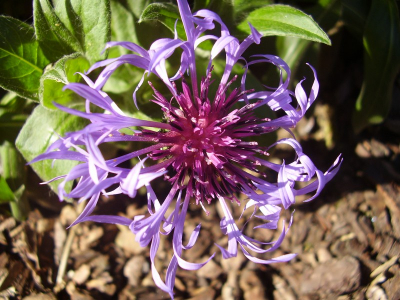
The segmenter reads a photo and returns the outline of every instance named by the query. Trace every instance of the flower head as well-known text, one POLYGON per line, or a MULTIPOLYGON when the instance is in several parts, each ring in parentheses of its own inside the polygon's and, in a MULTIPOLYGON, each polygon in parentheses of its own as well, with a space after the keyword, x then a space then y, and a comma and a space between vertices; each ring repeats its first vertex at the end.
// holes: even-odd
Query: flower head
POLYGON ((151 243, 150 255, 152 266, 152 275, 157 285, 172 296, 177 266, 190 270, 198 269, 207 263, 214 255, 202 263, 187 262, 182 257, 182 251, 193 247, 200 231, 200 224, 195 228, 186 246, 182 244, 183 228, 190 201, 202 206, 207 215, 207 205, 214 205, 217 201, 225 214, 220 223, 221 231, 228 236, 228 249, 218 245, 224 258, 237 256, 238 245, 246 257, 254 262, 263 264, 288 261, 296 255, 290 254, 267 260, 255 257, 249 251, 259 253, 270 252, 278 248, 291 224, 284 226, 280 237, 266 249, 257 241, 243 234, 236 224, 230 211, 228 202, 238 202, 247 198, 245 208, 254 207, 254 215, 266 223, 256 228, 277 229, 281 208, 288 209, 295 201, 295 197, 315 191, 308 201, 318 196, 324 186, 338 171, 341 160, 340 156, 326 172, 319 171, 294 138, 279 140, 268 148, 260 147, 254 138, 282 128, 290 131, 304 115, 317 96, 319 87, 315 70, 311 67, 315 77, 309 97, 299 82, 294 92, 289 90, 290 70, 286 63, 278 57, 270 55, 257 55, 247 62, 242 56, 245 50, 252 44, 260 42, 261 35, 250 24, 251 34, 241 42, 232 35, 216 13, 202 9, 193 15, 186 0, 177 0, 186 34, 187 40, 165 38, 155 41, 148 50, 130 42, 109 42, 106 47, 121 46, 133 52, 114 59, 110 59, 94 64, 88 72, 101 67, 105 67, 94 82, 82 73, 87 84, 73 83, 65 87, 85 98, 87 103, 85 112, 55 104, 60 110, 88 119, 91 123, 80 131, 69 133, 51 145, 46 152, 34 159, 31 163, 45 159, 67 159, 81 162, 66 175, 58 177, 64 179, 59 186, 59 195, 61 199, 65 197, 90 199, 83 212, 72 225, 85 221, 121 224, 129 227, 142 247, 151 243), (136 92, 143 83, 147 73, 155 74, 168 88, 173 97, 168 98, 150 84, 154 92, 151 101, 163 111, 165 122, 143 120, 127 116, 102 89, 111 74, 122 64, 130 64, 144 70, 143 76, 134 93, 133 98, 136 104, 136 92), (144 186, 147 190, 149 215, 137 216, 132 220, 120 216, 92 215, 100 195, 125 194, 134 199, 139 188, 144 186), (246 89, 246 75, 248 66, 259 63, 271 63, 281 70, 281 79, 278 88, 259 91, 246 89), (173 254, 164 282, 154 266, 154 260, 160 241, 160 234, 173 234, 173 254), (133 143, 141 142, 145 147, 106 161, 98 145, 122 141, 133 143), (214 41, 206 74, 200 82, 197 78, 196 61, 196 48, 206 40, 214 41), (278 144, 286 144, 292 147, 296 154, 296 159, 290 163, 275 164, 269 160, 268 149, 278 144), (223 51, 226 55, 225 69, 215 94, 209 92, 212 81, 213 61, 223 51), (152 180, 161 176, 170 183, 171 189, 164 199, 159 200, 151 185, 152 180), (168 75, 166 61, 177 49, 181 49, 181 65, 175 76, 168 75), (282 110, 284 115, 273 120, 257 116, 255 112, 265 106, 275 111, 282 110), (240 80, 232 73, 233 67, 241 59, 246 70, 240 80), (276 173, 277 182, 270 182, 262 173, 267 167, 276 173), (68 193, 64 190, 65 182, 79 180, 76 186, 68 193), (122 163, 135 158, 139 161, 133 168, 122 167, 122 163), (207 34, 217 23, 221 29, 219 35, 207 34), (295 184, 299 181, 311 183, 297 190, 295 184), (232 82, 241 80, 238 88, 230 89, 232 82), (104 111, 100 113, 90 111, 93 105, 104 111), (170 205, 175 207, 172 213, 166 214, 170 205), (131 130, 131 134, 122 133, 127 128, 131 130), (288 76, 283 80, 282 71, 288 76), (108 188, 118 186, 113 191, 108 188))

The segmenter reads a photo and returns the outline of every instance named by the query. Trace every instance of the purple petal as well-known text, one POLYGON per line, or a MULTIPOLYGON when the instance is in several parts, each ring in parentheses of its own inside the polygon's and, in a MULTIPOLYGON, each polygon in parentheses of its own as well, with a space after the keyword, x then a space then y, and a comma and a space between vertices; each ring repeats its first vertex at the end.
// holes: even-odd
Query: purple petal
POLYGON ((298 255, 296 254, 288 254, 277 257, 269 260, 265 260, 257 258, 253 256, 242 247, 244 246, 241 246, 243 253, 248 259, 256 263, 264 264, 268 264, 282 262, 287 262, 291 260, 295 257, 298 255))
POLYGON ((187 39, 189 42, 194 43, 194 37, 193 35, 194 31, 194 27, 193 18, 188 2, 185 0, 178 0, 177 2, 181 17, 184 27, 186 33, 187 39))
POLYGON ((149 58, 148 52, 145 49, 138 45, 130 42, 108 42, 106 45, 106 49, 116 46, 121 46, 133 52, 135 52, 139 54, 143 57, 145 58, 149 58))
POLYGON ((147 158, 145 159, 140 161, 136 164, 134 168, 132 168, 127 177, 123 180, 122 181, 121 185, 122 191, 129 195, 132 199, 136 196, 138 181, 140 172, 147 158))
POLYGON ((87 204, 82 212, 78 217, 68 228, 69 228, 83 221, 83 219, 87 216, 92 213, 97 204, 100 194, 98 193, 94 195, 93 195, 87 204))
POLYGON ((173 300, 173 294, 173 290, 164 283, 161 278, 160 275, 156 269, 154 261, 159 245, 160 239, 159 234, 157 234, 153 236, 151 245, 150 250, 150 256, 152 275, 153 279, 157 286, 164 291, 168 293, 173 300))
POLYGON ((100 223, 104 223, 121 225, 128 226, 131 224, 132 220, 125 217, 118 216, 104 215, 96 215, 92 216, 88 216, 84 217, 79 221, 81 222, 86 221, 90 221, 100 223))

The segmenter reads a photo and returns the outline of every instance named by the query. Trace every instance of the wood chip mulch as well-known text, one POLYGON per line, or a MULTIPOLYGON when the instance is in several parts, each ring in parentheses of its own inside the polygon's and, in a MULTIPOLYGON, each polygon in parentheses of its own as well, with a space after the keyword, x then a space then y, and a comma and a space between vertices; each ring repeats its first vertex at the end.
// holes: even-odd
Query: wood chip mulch
MULTIPOLYGON (((235 258, 224 261, 219 253, 209 264, 195 273, 179 269, 175 285, 176 299, 272 299, 279 300, 302 299, 400 299, 400 203, 399 170, 393 167, 393 160, 399 160, 399 147, 372 139, 358 143, 354 156, 358 164, 346 158, 343 168, 318 199, 311 203, 295 205, 294 224, 281 247, 265 259, 287 253, 299 253, 290 263, 258 265, 248 261, 241 253, 235 258)), ((39 201, 31 200, 33 208, 26 222, 18 222, 6 214, 0 215, 0 299, 122 299, 169 299, 168 295, 157 289, 152 279, 150 268, 149 248, 140 248, 129 229, 112 225, 84 222, 73 229, 66 229, 78 214, 78 205, 65 204, 43 207, 39 201), (69 241, 71 246, 65 260, 65 272, 59 273, 61 259, 69 241)), ((186 238, 198 223, 202 222, 202 231, 195 247, 184 254, 188 261, 201 262, 217 250, 214 241, 224 245, 227 241, 219 229, 220 211, 212 207, 208 218, 194 205, 185 225, 186 238)), ((146 212, 146 206, 136 203, 129 199, 110 198, 103 200, 96 212, 103 213, 114 209, 122 215, 130 217, 146 212)), ((168 237, 163 239, 157 255, 156 267, 165 272, 172 252, 171 241, 168 237)), ((251 230, 256 224, 254 218, 246 226, 246 234, 260 236, 264 239, 275 239, 281 231, 274 232, 251 230)), ((236 217, 240 215, 242 209, 238 206, 235 210, 236 217)), ((245 223, 246 215, 238 222, 245 223)))

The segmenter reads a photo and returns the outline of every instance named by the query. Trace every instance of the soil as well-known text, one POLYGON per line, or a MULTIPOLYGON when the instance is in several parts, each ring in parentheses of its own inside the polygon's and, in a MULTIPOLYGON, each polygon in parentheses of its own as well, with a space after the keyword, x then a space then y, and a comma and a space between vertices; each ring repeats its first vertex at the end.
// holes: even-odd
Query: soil
MULTIPOLYGON (((327 186, 319 198, 309 203, 299 203, 295 205, 294 222, 283 244, 271 257, 287 253, 298 253, 297 257, 288 263, 258 265, 248 261, 241 253, 235 259, 223 260, 220 253, 203 268, 196 272, 178 269, 175 287, 176 299, 273 299, 277 300, 304 299, 400 299, 400 242, 399 143, 395 136, 381 126, 374 138, 359 139, 351 145, 336 146, 329 150, 309 133, 300 138, 306 152, 320 165, 328 164, 341 147, 345 161, 339 173, 327 186)), ((22 223, 5 214, 0 215, 0 297, 15 299, 169 299, 168 295, 156 288, 151 276, 149 254, 149 248, 142 248, 135 242, 133 234, 126 228, 87 222, 66 230, 83 205, 62 203, 44 186, 29 195, 32 209, 27 220, 22 223)), ((226 240, 219 229, 219 210, 211 204, 209 217, 193 204, 185 226, 187 236, 198 223, 202 222, 202 231, 194 248, 185 253, 185 258, 190 261, 203 261, 217 250, 214 241, 223 244, 226 240)), ((134 201, 128 198, 110 197, 103 198, 95 214, 118 214, 131 217, 146 211, 144 200, 134 201)), ((156 265, 159 270, 165 271, 172 253, 171 240, 165 237, 158 252, 156 265)), ((279 235, 279 230, 275 232, 251 230, 255 225, 253 218, 246 227, 246 233, 273 240, 279 235)), ((233 207, 236 217, 240 215, 241 207, 233 207)), ((32 172, 32 185, 36 185, 39 181, 32 172)), ((285 156, 284 150, 277 150, 275 156, 285 156)), ((291 218, 288 210, 286 219, 291 218)), ((246 215, 238 222, 244 222, 246 215)))

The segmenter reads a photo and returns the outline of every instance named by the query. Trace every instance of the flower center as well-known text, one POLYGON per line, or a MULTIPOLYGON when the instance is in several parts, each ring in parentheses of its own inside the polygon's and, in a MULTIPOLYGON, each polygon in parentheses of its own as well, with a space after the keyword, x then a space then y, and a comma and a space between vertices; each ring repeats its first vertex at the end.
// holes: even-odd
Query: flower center
POLYGON ((197 118, 191 118, 190 122, 187 120, 181 123, 186 123, 184 128, 179 132, 180 137, 174 150, 175 155, 184 155, 184 166, 193 168, 193 166, 202 164, 203 161, 209 165, 213 164, 217 168, 222 168, 225 155, 224 147, 228 146, 230 139, 222 128, 213 125, 217 122, 201 117, 197 118))
POLYGON ((209 202, 219 196, 233 195, 249 188, 254 189, 250 180, 240 168, 253 165, 258 148, 256 142, 243 142, 244 137, 256 135, 257 127, 261 120, 253 116, 252 112, 253 104, 248 104, 239 109, 232 109, 232 106, 245 94, 236 88, 229 96, 225 96, 226 88, 220 87, 212 103, 208 98, 207 93, 210 78, 202 80, 203 86, 206 91, 201 93, 201 97, 194 97, 190 95, 188 86, 183 82, 183 92, 173 98, 178 102, 178 107, 174 106, 154 89, 155 97, 153 101, 162 107, 167 121, 173 129, 166 132, 142 131, 153 136, 160 144, 168 145, 152 152, 149 156, 156 160, 163 159, 168 163, 167 168, 170 172, 166 178, 172 182, 176 182, 183 187, 190 181, 193 185, 194 197, 198 203, 205 200, 209 202))

